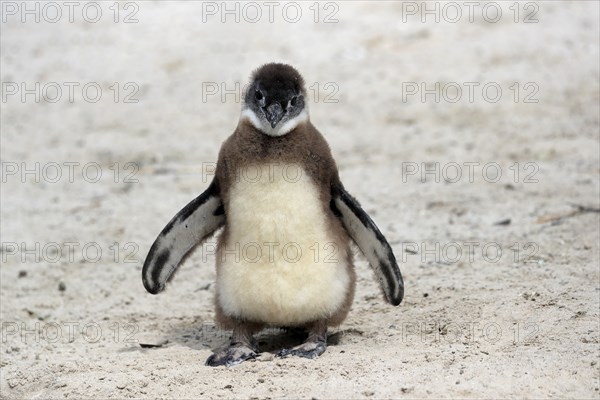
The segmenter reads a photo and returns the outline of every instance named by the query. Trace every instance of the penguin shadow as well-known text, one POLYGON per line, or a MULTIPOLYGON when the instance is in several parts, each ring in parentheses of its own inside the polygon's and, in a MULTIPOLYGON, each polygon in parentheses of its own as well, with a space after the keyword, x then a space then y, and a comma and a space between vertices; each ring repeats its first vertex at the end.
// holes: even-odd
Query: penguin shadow
MULTIPOLYGON (((301 344, 308 338, 308 332, 300 328, 267 328, 260 332, 255 337, 261 352, 266 353, 270 353, 276 355, 280 350, 292 348, 301 344)), ((336 332, 328 335, 327 340, 327 346, 335 346, 339 344, 341 339, 341 332, 336 332)))
MULTIPOLYGON (((172 326, 172 329, 163 337, 162 341, 166 343, 183 345, 195 350, 211 350, 214 352, 228 346, 231 340, 232 331, 220 329, 212 323, 204 323, 200 325, 184 325, 172 326)), ((301 344, 307 339, 308 334, 305 330, 298 328, 265 328, 254 336, 260 351, 265 356, 267 352, 275 356, 281 349, 291 348, 301 344)), ((329 333, 327 340, 327 346, 336 346, 340 343, 345 332, 343 331, 329 333)))

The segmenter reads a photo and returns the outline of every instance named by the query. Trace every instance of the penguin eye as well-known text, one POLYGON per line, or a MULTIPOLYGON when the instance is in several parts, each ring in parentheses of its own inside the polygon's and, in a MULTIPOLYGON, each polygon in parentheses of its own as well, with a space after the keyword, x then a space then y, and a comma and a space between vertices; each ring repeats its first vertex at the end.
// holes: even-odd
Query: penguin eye
POLYGON ((297 96, 295 96, 291 99, 290 104, 291 106, 295 107, 297 104, 297 96))
POLYGON ((263 96, 261 92, 260 91, 256 91, 255 94, 255 99, 260 101, 261 100, 263 99, 263 96))

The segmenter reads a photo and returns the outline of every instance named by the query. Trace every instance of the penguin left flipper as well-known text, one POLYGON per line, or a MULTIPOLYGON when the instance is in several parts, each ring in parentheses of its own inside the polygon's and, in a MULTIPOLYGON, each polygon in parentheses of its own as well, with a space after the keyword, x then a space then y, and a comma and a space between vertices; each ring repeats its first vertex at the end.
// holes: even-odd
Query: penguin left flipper
POLYGON ((195 247, 207 238, 215 231, 225 223, 225 214, 217 183, 214 179, 208 189, 189 203, 173 217, 169 223, 165 226, 152 245, 144 263, 142 272, 143 284, 148 292, 156 294, 164 290, 166 283, 171 277, 187 254, 195 247))
POLYGON ((399 305, 403 299, 404 291, 403 279, 390 245, 368 214, 363 210, 357 200, 348 193, 340 183, 332 186, 332 195, 330 207, 334 213, 341 221, 348 234, 357 245, 365 256, 373 269, 388 302, 393 305, 399 305))

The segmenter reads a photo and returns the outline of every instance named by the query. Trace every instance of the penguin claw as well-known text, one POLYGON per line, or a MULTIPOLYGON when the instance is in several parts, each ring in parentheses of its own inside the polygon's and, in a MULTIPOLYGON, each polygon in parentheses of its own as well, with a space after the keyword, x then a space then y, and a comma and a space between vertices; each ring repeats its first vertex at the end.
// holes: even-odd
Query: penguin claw
POLYGON ((284 358, 291 354, 291 349, 283 348, 285 349, 282 349, 278 352, 277 352, 276 356, 282 358, 284 358))
POLYGON ((258 355, 256 351, 246 346, 241 346, 237 345, 235 346, 231 346, 214 353, 206 360, 205 365, 214 367, 221 366, 230 367, 251 359, 255 359, 258 355))
POLYGON ((307 342, 300 345, 290 349, 284 349, 280 350, 277 354, 278 357, 284 358, 290 355, 302 357, 311 359, 315 359, 325 352, 326 348, 326 344, 322 342, 307 342))

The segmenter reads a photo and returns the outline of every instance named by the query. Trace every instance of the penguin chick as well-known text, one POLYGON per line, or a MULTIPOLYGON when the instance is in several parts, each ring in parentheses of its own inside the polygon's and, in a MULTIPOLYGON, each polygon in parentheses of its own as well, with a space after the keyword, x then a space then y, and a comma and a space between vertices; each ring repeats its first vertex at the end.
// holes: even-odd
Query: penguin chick
POLYGON ((216 266, 217 272, 215 304, 217 322, 223 328, 233 330, 231 345, 212 354, 205 363, 211 366, 234 365, 257 356, 259 352, 252 335, 268 326, 306 329, 308 336, 304 343, 277 353, 282 357, 293 355, 315 359, 326 350, 327 327, 339 325, 347 316, 354 296, 355 275, 350 242, 354 242, 369 261, 387 301, 393 305, 400 305, 404 292, 403 280, 391 247, 376 225, 342 184, 328 144, 309 119, 303 78, 292 66, 272 63, 261 67, 252 74, 237 128, 221 147, 214 178, 207 190, 182 209, 166 226, 152 245, 143 267, 142 276, 145 289, 154 294, 161 292, 180 264, 191 251, 219 228, 224 228, 217 242, 216 266))

